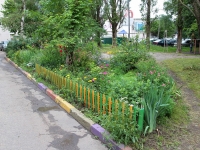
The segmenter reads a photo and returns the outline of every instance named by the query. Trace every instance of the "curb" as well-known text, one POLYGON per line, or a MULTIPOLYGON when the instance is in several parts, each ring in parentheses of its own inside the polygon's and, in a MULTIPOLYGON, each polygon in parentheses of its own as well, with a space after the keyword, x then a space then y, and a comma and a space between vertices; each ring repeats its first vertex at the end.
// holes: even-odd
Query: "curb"
MULTIPOLYGON (((127 147, 126 148, 124 144, 118 144, 111 139, 109 135, 111 135, 105 129, 98 124, 94 123, 91 119, 88 118, 82 113, 78 110, 72 105, 62 98, 54 93, 54 92, 42 83, 37 83, 37 82, 29 73, 25 71, 12 61, 8 58, 5 55, 5 60, 15 67, 18 70, 31 81, 42 91, 48 96, 55 102, 58 104, 69 114, 85 128, 89 131, 95 136, 99 138, 99 140, 107 145, 112 145, 112 149, 115 150, 125 150, 127 147)), ((131 148, 129 149, 131 150, 131 148)))

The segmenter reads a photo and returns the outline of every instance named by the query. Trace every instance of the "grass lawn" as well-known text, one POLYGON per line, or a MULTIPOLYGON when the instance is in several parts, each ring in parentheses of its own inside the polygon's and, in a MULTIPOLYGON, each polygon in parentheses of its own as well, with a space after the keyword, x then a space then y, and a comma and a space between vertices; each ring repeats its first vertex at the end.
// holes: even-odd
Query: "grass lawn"
POLYGON ((200 59, 198 58, 192 58, 188 59, 182 58, 178 58, 180 59, 166 60, 164 63, 165 66, 175 73, 176 73, 179 78, 186 83, 189 88, 193 90, 196 96, 200 99, 200 88, 199 84, 200 80, 200 59))
MULTIPOLYGON (((150 48, 150 52, 160 52, 171 53, 176 52, 176 47, 170 47, 172 46, 167 47, 163 47, 154 45, 151 45, 150 48)), ((112 45, 107 44, 103 44, 102 47, 101 52, 110 54, 114 54, 119 51, 120 51, 120 46, 116 47, 112 47, 112 45)), ((182 52, 189 52, 190 50, 190 48, 188 47, 182 47, 182 52)), ((145 46, 141 44, 142 45, 138 45, 142 48, 145 48, 145 46)), ((195 50, 198 51, 198 48, 195 50)))

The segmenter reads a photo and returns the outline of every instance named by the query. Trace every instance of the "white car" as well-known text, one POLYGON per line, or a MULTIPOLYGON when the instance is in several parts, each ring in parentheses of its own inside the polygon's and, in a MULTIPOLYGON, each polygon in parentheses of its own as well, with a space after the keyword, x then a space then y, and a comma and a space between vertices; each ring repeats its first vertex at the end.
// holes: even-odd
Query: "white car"
POLYGON ((7 48, 7 45, 9 41, 3 41, 3 45, 4 49, 7 48))

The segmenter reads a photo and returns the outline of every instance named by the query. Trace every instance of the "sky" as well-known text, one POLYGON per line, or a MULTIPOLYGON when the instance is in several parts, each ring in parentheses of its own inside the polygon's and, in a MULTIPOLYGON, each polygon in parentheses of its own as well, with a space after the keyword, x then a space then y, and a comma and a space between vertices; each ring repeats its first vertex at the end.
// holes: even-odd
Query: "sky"
MULTIPOLYGON (((132 16, 135 18, 141 18, 140 7, 141 0, 131 0, 129 4, 130 5, 130 9, 132 10, 134 15, 132 16)), ((163 4, 165 0, 157 0, 157 3, 156 8, 158 8, 159 9, 158 14, 165 14, 163 10, 162 11, 163 7, 163 4)), ((153 18, 153 15, 152 16, 153 18)))

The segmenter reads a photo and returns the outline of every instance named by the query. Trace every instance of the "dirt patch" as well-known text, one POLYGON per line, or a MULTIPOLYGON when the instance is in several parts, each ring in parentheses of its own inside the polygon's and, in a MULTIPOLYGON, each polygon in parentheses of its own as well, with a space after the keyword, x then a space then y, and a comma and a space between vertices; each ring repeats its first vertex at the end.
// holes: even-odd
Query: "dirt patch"
MULTIPOLYGON (((182 94, 183 99, 185 103, 189 109, 189 119, 190 117, 189 124, 185 127, 184 127, 186 132, 181 133, 178 138, 178 142, 180 143, 177 149, 182 150, 200 150, 200 100, 195 96, 194 92, 187 87, 186 83, 181 80, 176 75, 174 72, 169 71, 170 77, 171 75, 174 79, 178 87, 181 87, 180 90, 182 94)), ((161 62, 167 59, 184 58, 200 58, 200 55, 188 54, 167 53, 166 53, 151 53, 151 55, 155 58, 157 62, 161 62)), ((176 134, 176 133, 177 132, 173 133, 176 134)))

